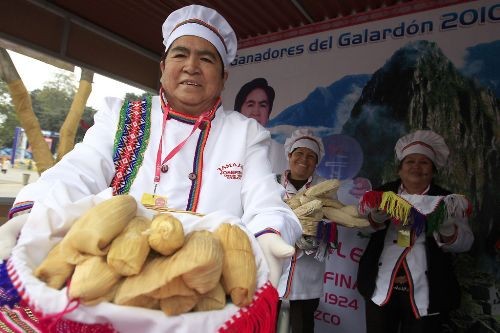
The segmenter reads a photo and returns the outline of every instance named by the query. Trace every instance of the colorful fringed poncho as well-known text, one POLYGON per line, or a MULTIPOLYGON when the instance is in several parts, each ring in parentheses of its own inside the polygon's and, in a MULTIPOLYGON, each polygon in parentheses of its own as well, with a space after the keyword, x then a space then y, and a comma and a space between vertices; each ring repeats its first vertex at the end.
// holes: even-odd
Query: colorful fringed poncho
POLYGON ((390 216, 393 223, 408 226, 418 235, 425 230, 427 234, 437 231, 440 225, 448 218, 463 217, 469 217, 472 211, 470 202, 465 196, 458 194, 452 194, 445 196, 411 195, 399 195, 391 191, 384 192, 376 191, 369 191, 365 193, 360 201, 359 207, 361 214, 367 214, 371 208, 377 208, 385 212, 390 216))

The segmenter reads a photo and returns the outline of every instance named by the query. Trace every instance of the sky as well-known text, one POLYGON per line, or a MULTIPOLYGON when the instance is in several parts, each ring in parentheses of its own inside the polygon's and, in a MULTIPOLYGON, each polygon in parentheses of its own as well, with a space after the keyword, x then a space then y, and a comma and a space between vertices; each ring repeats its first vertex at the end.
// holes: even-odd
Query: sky
MULTIPOLYGON (((34 90, 43 88, 46 82, 53 80, 56 74, 61 73, 69 73, 67 71, 12 51, 7 50, 26 88, 30 92, 34 90)), ((98 110, 102 104, 104 97, 111 96, 123 98, 126 93, 142 94, 144 91, 138 88, 132 86, 101 75, 96 73, 93 80, 92 91, 86 105, 98 110)), ((78 85, 81 71, 80 68, 75 66, 75 70, 74 74, 76 88, 78 85)))

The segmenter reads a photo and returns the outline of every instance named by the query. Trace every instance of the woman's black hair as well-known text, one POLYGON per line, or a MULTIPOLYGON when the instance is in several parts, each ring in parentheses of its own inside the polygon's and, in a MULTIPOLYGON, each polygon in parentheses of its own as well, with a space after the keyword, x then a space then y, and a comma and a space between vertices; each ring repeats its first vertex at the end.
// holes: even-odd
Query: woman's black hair
POLYGON ((243 105, 247 97, 251 92, 257 88, 263 89, 268 97, 269 105, 269 113, 271 113, 272 108, 275 96, 275 92, 273 88, 269 86, 267 80, 263 78, 257 78, 249 82, 248 82, 242 86, 237 94, 235 99, 234 110, 240 112, 243 105))

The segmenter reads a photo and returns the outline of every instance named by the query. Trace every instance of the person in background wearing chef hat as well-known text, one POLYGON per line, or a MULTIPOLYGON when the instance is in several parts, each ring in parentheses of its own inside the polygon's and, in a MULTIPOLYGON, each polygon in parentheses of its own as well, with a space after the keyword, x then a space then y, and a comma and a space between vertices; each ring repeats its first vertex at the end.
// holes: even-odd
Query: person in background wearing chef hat
POLYGON ((215 10, 199 5, 190 5, 172 12, 161 27, 165 52, 159 64, 161 74, 159 95, 135 103, 111 98, 106 100, 106 107, 95 115, 95 124, 88 130, 84 139, 56 165, 42 174, 38 181, 26 187, 20 192, 10 213, 11 220, 0 230, 0 242, 3 247, 2 258, 8 256, 28 212, 37 200, 66 200, 73 202, 90 195, 96 194, 111 186, 114 194, 128 193, 138 200, 154 200, 155 205, 165 202, 169 208, 191 211, 203 214, 223 210, 241 218, 242 223, 255 235, 269 266, 271 283, 276 286, 281 274, 281 262, 295 253, 293 245, 302 233, 300 222, 282 199, 283 188, 276 182, 268 157, 270 134, 262 126, 236 112, 223 110, 220 96, 228 75, 228 67, 235 56, 237 48, 237 38, 229 23, 215 10), (57 184, 58 193, 52 192, 57 184))
MULTIPOLYGON (((288 274, 282 274, 278 290, 283 303, 289 301, 289 312, 291 333, 314 332, 314 313, 323 294, 323 277, 325 270, 325 260, 316 260, 315 251, 307 252, 297 248, 288 268, 288 274)), ((285 142, 285 149, 289 162, 289 168, 280 175, 278 180, 285 189, 284 199, 289 199, 301 190, 306 189, 325 180, 315 172, 318 165, 325 154, 324 146, 321 139, 313 134, 310 129, 296 129, 285 142)), ((281 304, 286 307, 288 304, 281 304)))
MULTIPOLYGON (((369 211, 368 217, 373 233, 360 261, 357 278, 358 290, 366 298, 366 325, 368 333, 415 332, 441 332, 441 325, 450 310, 457 307, 460 299, 460 289, 452 265, 450 252, 461 252, 468 251, 473 243, 474 237, 465 217, 448 217, 435 233, 428 236, 424 231, 417 236, 412 230, 409 238, 405 236, 400 224, 391 223, 390 217, 373 206, 369 211)), ((377 191, 391 191, 402 195, 445 196, 452 193, 432 183, 433 177, 437 170, 445 165, 449 154, 449 150, 443 138, 431 130, 418 130, 398 139, 395 148, 396 157, 399 162, 398 171, 399 179, 381 186, 377 191)))
MULTIPOLYGON (((236 96, 234 104, 234 110, 250 118, 254 119, 260 124, 265 127, 269 119, 272 109, 275 96, 275 91, 273 87, 269 86, 267 80, 263 78, 255 78, 242 86, 236 96)), ((273 173, 279 174, 288 168, 288 162, 283 152, 283 145, 272 139, 269 152, 269 156, 272 166, 273 173)))

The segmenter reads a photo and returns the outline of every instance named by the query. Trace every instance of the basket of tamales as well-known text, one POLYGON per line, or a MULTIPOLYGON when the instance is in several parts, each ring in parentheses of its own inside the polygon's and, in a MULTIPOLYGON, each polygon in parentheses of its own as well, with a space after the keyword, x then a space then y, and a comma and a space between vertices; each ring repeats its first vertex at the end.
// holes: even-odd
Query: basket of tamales
POLYGON ((80 327, 76 331, 100 325, 107 328, 106 332, 193 332, 258 331, 263 319, 268 321, 269 330, 274 327, 274 311, 278 294, 268 281, 268 267, 254 236, 241 224, 239 219, 224 212, 216 212, 203 216, 186 212, 159 212, 145 209, 130 195, 113 196, 107 191, 72 203, 54 205, 49 202, 37 202, 32 211, 7 264, 10 278, 22 299, 39 318, 42 325, 61 328, 68 332, 67 327, 80 327))

